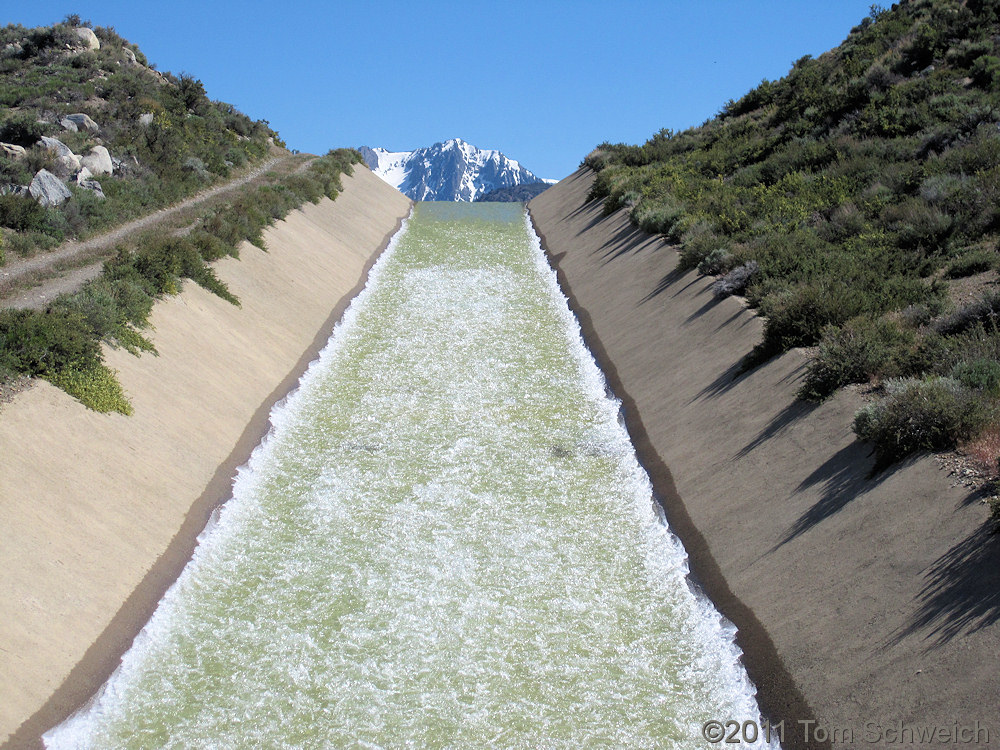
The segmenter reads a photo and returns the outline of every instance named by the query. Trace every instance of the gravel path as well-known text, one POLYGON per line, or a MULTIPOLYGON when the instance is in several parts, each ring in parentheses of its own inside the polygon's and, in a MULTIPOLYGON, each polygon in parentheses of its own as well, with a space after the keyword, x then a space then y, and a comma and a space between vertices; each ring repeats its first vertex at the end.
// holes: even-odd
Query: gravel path
MULTIPOLYGON (((258 179, 268 172, 299 157, 290 155, 272 158, 238 178, 205 190, 178 203, 122 225, 106 233, 81 242, 71 241, 50 252, 10 262, 0 268, 0 307, 41 308, 60 294, 73 291, 100 274, 104 261, 103 254, 133 233, 151 228, 163 223, 187 209, 239 188, 258 179), (39 282, 25 289, 23 284, 32 277, 39 278, 39 282), (86 257, 99 257, 95 262, 79 265, 86 257), (60 267, 70 267, 64 273, 60 267)), ((309 158, 295 169, 294 174, 303 170, 313 161, 309 158)))

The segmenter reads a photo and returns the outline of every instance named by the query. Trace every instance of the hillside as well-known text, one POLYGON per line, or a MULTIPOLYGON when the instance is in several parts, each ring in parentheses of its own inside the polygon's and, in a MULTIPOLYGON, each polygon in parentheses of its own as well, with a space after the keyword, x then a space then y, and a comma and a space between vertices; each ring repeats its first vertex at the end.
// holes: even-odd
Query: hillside
POLYGON ((32 30, 10 25, 0 32, 0 101, 11 108, 0 118, 0 235, 11 259, 4 281, 17 278, 28 266, 41 264, 58 276, 86 243, 40 255, 68 238, 86 238, 114 226, 122 229, 95 239, 99 254, 82 257, 92 265, 80 282, 59 287, 69 291, 30 309, 0 309, 0 399, 6 400, 31 378, 47 379, 94 410, 131 413, 132 407, 115 376, 105 364, 106 344, 135 353, 156 351, 145 332, 155 300, 178 293, 187 278, 236 306, 241 302, 216 275, 211 263, 227 256, 237 257, 244 239, 264 250, 263 229, 304 203, 335 198, 342 188, 340 177, 361 160, 357 151, 336 150, 321 158, 293 157, 279 147, 276 133, 264 121, 254 122, 229 105, 209 100, 199 80, 158 73, 138 50, 109 29, 91 29, 72 16, 64 23, 32 30), (170 203, 175 212, 196 191, 194 215, 180 213, 181 226, 142 220, 124 228, 122 224, 170 203), (285 170, 266 171, 271 161, 283 161, 285 170), (201 202, 217 192, 221 198, 201 202))
POLYGON ((800 58, 785 79, 764 82, 702 125, 682 132, 660 131, 641 146, 602 143, 584 162, 599 172, 591 197, 604 197, 607 212, 627 206, 636 225, 664 236, 681 250, 681 268, 718 276, 716 295, 739 294, 766 319, 760 344, 743 360, 743 372, 790 348, 819 346, 799 395, 820 401, 847 384, 875 382, 880 399, 857 414, 855 432, 872 442, 882 466, 919 450, 961 446, 995 474, 998 436, 996 395, 1000 394, 1000 333, 995 323, 1000 296, 990 291, 996 281, 1000 227, 1000 29, 997 3, 989 0, 911 0, 884 11, 876 6, 840 46, 816 58, 800 58))
POLYGON ((67 239, 84 237, 178 200, 231 175, 233 171, 261 161, 281 142, 265 121, 254 121, 229 104, 209 100, 201 82, 191 76, 158 72, 137 47, 122 38, 111 28, 93 28, 73 15, 60 24, 30 29, 14 24, 0 29, 0 208, 3 243, 0 258, 24 256, 50 248, 67 239))

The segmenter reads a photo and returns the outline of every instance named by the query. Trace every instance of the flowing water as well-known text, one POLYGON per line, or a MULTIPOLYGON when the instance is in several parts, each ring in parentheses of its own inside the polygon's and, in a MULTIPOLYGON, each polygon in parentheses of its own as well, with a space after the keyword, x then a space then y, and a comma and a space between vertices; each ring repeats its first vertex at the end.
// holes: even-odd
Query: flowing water
POLYGON ((293 395, 272 413, 273 430, 235 480, 233 496, 202 536, 197 553, 93 704, 45 736, 50 747, 613 748, 706 747, 700 728, 707 719, 757 719, 758 711, 728 624, 688 583, 685 552, 655 511, 649 481, 636 459, 612 399, 518 204, 429 204, 422 204, 373 269, 369 282, 293 395))

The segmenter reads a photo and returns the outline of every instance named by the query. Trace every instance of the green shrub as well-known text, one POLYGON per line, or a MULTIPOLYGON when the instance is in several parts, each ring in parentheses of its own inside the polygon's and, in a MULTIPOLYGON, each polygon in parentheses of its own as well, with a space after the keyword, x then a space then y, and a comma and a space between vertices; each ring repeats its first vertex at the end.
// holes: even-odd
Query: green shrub
POLYGON ((900 204, 887 207, 882 216, 882 224, 891 231, 895 232, 900 246, 906 248, 924 248, 935 250, 940 247, 952 227, 952 218, 937 208, 917 199, 911 199, 900 204))
POLYGON ((101 278, 88 285, 78 293, 62 296, 53 303, 53 308, 69 314, 75 313, 82 317, 96 337, 100 339, 111 336, 123 321, 122 315, 114 295, 112 283, 101 278))
POLYGON ((952 378, 932 377, 924 380, 909 379, 886 382, 884 398, 859 410, 855 417, 853 428, 858 437, 873 444, 878 465, 883 466, 922 450, 938 451, 953 448, 958 441, 972 438, 987 425, 992 416, 992 409, 973 393, 952 378))
POLYGON ((1000 83, 1000 58, 992 55, 983 55, 976 60, 972 66, 970 73, 975 84, 980 87, 989 90, 995 90, 1000 83))
POLYGON ((784 351, 796 347, 814 345, 819 341, 823 331, 829 325, 839 326, 860 312, 860 298, 844 283, 833 283, 828 285, 803 284, 793 289, 790 294, 773 302, 762 311, 766 316, 764 336, 764 344, 775 352, 784 351))
POLYGON ((1000 396, 1000 363, 995 359, 978 358, 957 363, 952 369, 951 376, 968 388, 980 391, 992 396, 1000 396))
POLYGON ((1000 496, 994 496, 989 499, 988 504, 990 511, 990 518, 994 525, 995 530, 1000 531, 1000 496))
POLYGON ((8 250, 13 254, 22 257, 27 257, 38 251, 50 249, 58 245, 58 241, 54 238, 38 232, 20 233, 13 232, 6 234, 6 245, 8 250))
POLYGON ((133 282, 120 279, 115 281, 103 276, 86 284, 80 292, 59 297, 52 305, 53 309, 81 314, 97 338, 122 346, 135 355, 143 351, 155 352, 153 344, 136 330, 146 326, 153 303, 153 296, 133 282))
POLYGON ((197 249, 202 258, 207 262, 212 262, 226 256, 239 257, 237 248, 226 243, 220 238, 202 229, 194 230, 188 237, 197 249))
POLYGON ((29 148, 39 141, 41 137, 51 132, 52 126, 38 121, 33 115, 25 113, 18 113, 7 116, 0 124, 0 141, 14 144, 29 148))
POLYGON ((39 311, 7 309, 0 311, 0 365, 11 371, 32 376, 48 376, 70 368, 86 369, 101 364, 101 350, 92 330, 82 315, 76 312, 56 310, 39 311))
POLYGON ((585 166, 591 169, 595 172, 599 172, 607 166, 609 161, 609 155, 598 147, 585 157, 580 166, 585 166))
POLYGON ((883 318, 875 320, 862 317, 848 321, 843 327, 829 326, 823 330, 817 353, 810 364, 799 392, 799 397, 811 401, 821 401, 843 386, 853 383, 862 383, 877 375, 884 375, 891 371, 895 362, 897 370, 901 351, 909 349, 916 341, 913 332, 901 329, 898 324, 883 318))
POLYGON ((724 246, 713 250, 706 255, 699 263, 697 267, 698 272, 704 275, 716 275, 727 272, 733 266, 733 258, 730 252, 724 246))
POLYGON ((684 215, 683 209, 678 205, 672 202, 655 203, 649 200, 639 202, 631 212, 631 218, 642 230, 652 234, 667 234, 684 215))
POLYGON ((952 260, 945 269, 945 275, 949 278, 962 278, 994 269, 997 264, 997 254, 993 251, 982 249, 967 252, 952 260))
POLYGON ((130 282, 138 285, 152 298, 179 293, 181 279, 188 278, 237 306, 239 301, 217 277, 214 272, 205 262, 197 245, 188 237, 154 236, 148 239, 137 253, 121 249, 115 258, 105 264, 104 277, 111 281, 130 282))
POLYGON ((87 368, 71 368, 46 376, 50 382, 78 400, 92 410, 103 413, 116 412, 126 415, 131 415, 133 410, 114 372, 101 363, 87 368))
POLYGON ((0 195, 0 226, 7 227, 19 232, 40 232, 46 227, 47 212, 39 203, 29 196, 13 194, 0 195))
POLYGON ((724 245, 724 240, 715 233, 707 222, 700 221, 693 224, 686 230, 682 239, 678 266, 679 270, 689 270, 698 268, 699 264, 714 251, 724 245))

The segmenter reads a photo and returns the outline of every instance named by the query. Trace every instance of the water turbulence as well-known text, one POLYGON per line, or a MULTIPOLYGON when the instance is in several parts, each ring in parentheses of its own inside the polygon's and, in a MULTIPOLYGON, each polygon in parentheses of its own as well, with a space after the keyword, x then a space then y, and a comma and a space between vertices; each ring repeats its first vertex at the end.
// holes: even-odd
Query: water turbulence
POLYGON ((705 747, 700 728, 707 719, 756 719, 758 711, 729 626, 687 582, 686 554, 655 511, 648 478, 639 465, 612 399, 518 204, 419 204, 295 393, 274 411, 272 431, 236 479, 233 497, 203 535, 196 553, 116 672, 91 705, 45 736, 49 747, 432 747, 615 748, 705 747))

